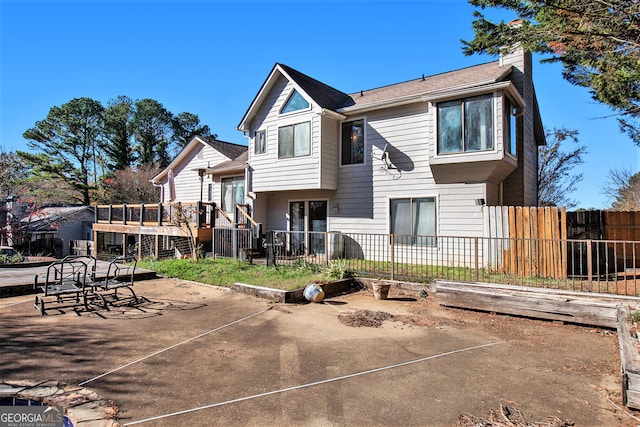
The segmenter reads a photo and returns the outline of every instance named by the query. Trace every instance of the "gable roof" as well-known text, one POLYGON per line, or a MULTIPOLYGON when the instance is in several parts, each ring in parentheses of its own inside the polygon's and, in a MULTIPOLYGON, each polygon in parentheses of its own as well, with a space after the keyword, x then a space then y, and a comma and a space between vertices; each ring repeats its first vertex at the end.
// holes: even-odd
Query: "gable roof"
POLYGON ((322 108, 328 109, 333 111, 345 106, 351 105, 352 101, 350 96, 334 88, 319 81, 283 64, 277 64, 298 86, 322 108))
POLYGON ((247 150, 247 146, 237 144, 218 140, 214 138, 208 137, 195 136, 191 140, 176 156, 166 168, 150 180, 154 184, 160 184, 167 176, 169 171, 181 162, 191 153, 202 145, 207 145, 219 152, 229 160, 232 160, 239 156, 242 152, 247 150))
POLYGON ((298 71, 283 64, 276 63, 269 74, 238 125, 237 129, 245 132, 249 130, 249 125, 263 101, 280 76, 282 76, 292 82, 302 93, 302 95, 314 101, 320 108, 333 111, 342 106, 350 104, 350 96, 336 89, 298 71))

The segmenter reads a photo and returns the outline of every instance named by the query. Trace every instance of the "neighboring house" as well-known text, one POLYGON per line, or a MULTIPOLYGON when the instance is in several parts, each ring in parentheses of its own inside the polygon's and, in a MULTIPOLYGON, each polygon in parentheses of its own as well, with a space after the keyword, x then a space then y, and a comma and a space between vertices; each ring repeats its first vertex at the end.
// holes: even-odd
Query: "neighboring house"
MULTIPOLYGON (((237 127, 249 138, 247 202, 253 206, 253 216, 265 229, 312 232, 329 231, 348 233, 390 233, 408 235, 408 245, 431 246, 433 239, 416 239, 410 236, 483 236, 482 205, 537 205, 537 149, 545 140, 531 73, 531 55, 518 50, 498 61, 373 89, 346 94, 285 65, 276 63, 237 127)), ((322 250, 323 242, 313 242, 313 235, 307 235, 304 243, 310 252, 322 250)))
POLYGON ((238 224, 241 214, 237 212, 236 205, 245 203, 245 178, 247 166, 247 146, 197 136, 192 139, 166 168, 150 181, 161 189, 159 204, 132 204, 108 206, 97 206, 97 222, 93 228, 96 242, 94 256, 108 256, 125 252, 136 253, 139 257, 154 256, 159 258, 188 255, 194 249, 189 242, 192 237, 205 253, 212 251, 213 226, 231 227, 238 224), (184 219, 191 223, 190 227, 180 226, 177 204, 183 207, 184 219))
POLYGON ((30 236, 30 241, 21 243, 21 247, 33 254, 44 253, 50 253, 58 257, 63 257, 70 254, 70 241, 75 240, 92 240, 92 225, 95 219, 93 206, 68 206, 66 207, 45 207, 28 216, 21 219, 21 223, 27 230, 26 236, 30 236))
POLYGON ((231 217, 234 215, 235 204, 245 204, 245 173, 247 166, 247 147, 245 146, 203 137, 194 137, 168 166, 151 181, 154 185, 161 187, 161 203, 178 202, 213 202, 231 217))

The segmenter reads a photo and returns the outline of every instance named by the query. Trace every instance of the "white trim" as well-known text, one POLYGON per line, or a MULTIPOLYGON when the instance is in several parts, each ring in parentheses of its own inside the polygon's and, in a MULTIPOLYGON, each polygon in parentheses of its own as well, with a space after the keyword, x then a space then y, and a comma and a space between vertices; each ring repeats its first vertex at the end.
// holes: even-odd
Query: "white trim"
POLYGON ((304 243, 306 252, 309 252, 309 233, 323 233, 318 231, 313 231, 309 229, 309 216, 310 212, 309 205, 310 202, 326 202, 326 229, 324 233, 328 233, 330 230, 330 207, 331 203, 329 198, 309 198, 303 197, 301 198, 297 198, 287 199, 286 214, 287 232, 304 233, 304 243), (300 202, 304 203, 304 230, 300 231, 291 231, 291 223, 290 206, 292 202, 300 202))
POLYGON ((439 217, 441 200, 440 199, 440 193, 436 193, 432 195, 425 194, 421 195, 415 195, 399 195, 398 196, 390 195, 386 195, 386 205, 387 213, 386 220, 387 224, 386 229, 389 234, 391 234, 391 200, 412 199, 418 199, 433 198, 435 206, 435 232, 436 244, 432 246, 401 245, 404 246, 408 246, 435 250, 439 250, 439 246, 437 243, 437 238, 442 237, 440 231, 440 224, 441 222, 439 217))
MULTIPOLYGON (((276 139, 277 143, 276 158, 277 161, 283 161, 300 158, 309 157, 313 156, 313 122, 310 116, 309 120, 295 121, 289 121, 282 123, 278 123, 276 127, 277 127, 276 139), (309 123, 309 154, 296 156, 294 150, 294 155, 287 157, 280 157, 280 152, 279 129, 285 127, 293 126, 294 127, 299 124, 303 124, 305 123, 309 123)), ((294 133, 293 150, 295 147, 295 131, 294 133)))
POLYGON ((253 131, 254 135, 250 138, 252 143, 251 142, 252 147, 249 147, 250 154, 252 154, 256 156, 261 156, 267 154, 268 150, 267 149, 267 140, 268 132, 267 128, 261 129, 260 128, 253 131), (256 153, 256 134, 260 132, 264 132, 265 136, 265 140, 264 151, 259 153, 256 153))
POLYGON ((278 117, 286 117, 292 115, 301 113, 305 113, 313 110, 313 102, 311 102, 306 98, 311 98, 303 91, 298 89, 296 84, 290 79, 289 81, 291 84, 292 88, 290 92, 286 97, 285 101, 282 104, 278 110, 278 117), (300 109, 284 113, 282 111, 293 96, 296 92, 310 105, 306 108, 300 109))

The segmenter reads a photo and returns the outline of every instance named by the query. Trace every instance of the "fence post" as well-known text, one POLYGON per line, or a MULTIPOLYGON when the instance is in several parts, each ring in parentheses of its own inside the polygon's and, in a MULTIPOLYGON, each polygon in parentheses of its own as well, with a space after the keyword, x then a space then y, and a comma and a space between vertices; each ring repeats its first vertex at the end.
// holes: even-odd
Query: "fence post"
POLYGON ((391 240, 390 254, 391 268, 391 273, 390 271, 391 276, 390 278, 391 280, 395 280, 395 244, 394 246, 395 241, 394 234, 390 234, 391 240))
POLYGON ((112 211, 113 205, 110 204, 108 208, 108 223, 111 224, 112 224, 112 211))
POLYGON ((325 261, 326 265, 329 265, 329 242, 328 238, 329 236, 328 232, 325 231, 324 234, 324 243, 325 257, 325 261))
POLYGON ((592 241, 587 239, 587 278, 589 285, 589 291, 590 293, 593 289, 593 265, 592 250, 591 245, 592 241))
POLYGON ((126 203, 124 204, 123 205, 122 210, 123 224, 126 225, 127 223, 127 207, 126 203))
POLYGON ((143 202, 140 206, 140 215, 139 222, 140 226, 142 226, 144 222, 144 204, 143 202))
POLYGON ((196 217, 196 227, 201 229, 203 221, 202 210, 202 202, 197 200, 196 205, 196 213, 195 211, 196 217))
POLYGON ((158 225, 159 226, 163 225, 162 224, 163 218, 163 205, 162 203, 158 203, 158 210, 157 214, 158 218, 157 217, 158 225))
POLYGON ((474 248, 475 268, 475 281, 478 282, 479 280, 479 267, 478 262, 479 264, 478 243, 478 237, 474 237, 474 248))

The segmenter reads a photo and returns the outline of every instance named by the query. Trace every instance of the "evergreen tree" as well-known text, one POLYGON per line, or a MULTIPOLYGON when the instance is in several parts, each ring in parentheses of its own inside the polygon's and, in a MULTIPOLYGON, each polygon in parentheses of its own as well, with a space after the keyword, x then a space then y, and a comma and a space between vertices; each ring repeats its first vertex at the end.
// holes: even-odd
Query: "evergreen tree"
POLYGON ((216 137, 216 135, 212 135, 209 126, 201 124, 198 115, 192 113, 184 112, 174 116, 172 121, 173 135, 174 140, 180 149, 185 147, 194 136, 211 137, 216 137))
POLYGON ((621 129, 626 132, 636 144, 640 146, 640 2, 636 0, 563 0, 545 1, 523 0, 469 0, 470 5, 482 8, 500 8, 514 12, 520 20, 519 25, 511 25, 504 22, 496 23, 488 19, 479 11, 474 12, 474 40, 463 42, 463 52, 467 55, 478 53, 496 54, 508 51, 518 44, 528 51, 544 54, 547 62, 560 62, 563 66, 563 77, 572 84, 588 88, 594 99, 609 106, 620 114, 619 120, 621 129))
POLYGON ((45 119, 36 123, 35 127, 28 129, 23 135, 33 153, 18 151, 18 155, 32 168, 32 173, 45 180, 61 181, 74 191, 73 199, 86 205, 90 204, 90 191, 96 180, 96 151, 103 131, 104 109, 100 102, 86 97, 73 99, 59 107, 52 107, 45 119), (94 177, 92 182, 91 176, 93 172, 94 177))
POLYGON ((163 168, 167 166, 170 162, 171 125, 173 116, 162 104, 157 101, 150 99, 143 99, 135 102, 135 111, 133 120, 135 139, 137 144, 138 158, 138 166, 156 164, 163 168))
POLYGON ((117 98, 109 102, 107 109, 105 110, 104 133, 105 137, 101 146, 110 161, 108 165, 111 170, 123 170, 131 166, 134 160, 132 145, 133 133, 134 101, 125 96, 118 96, 117 98))

